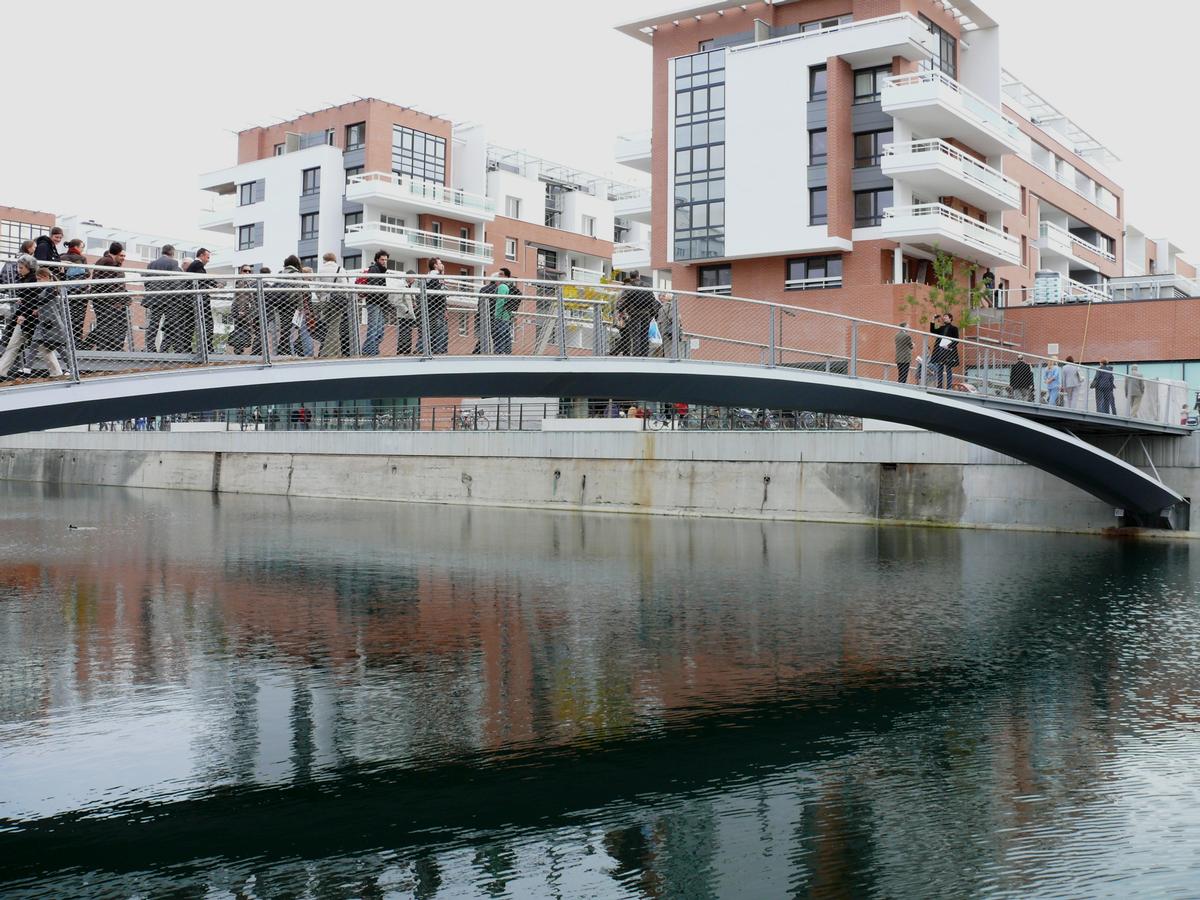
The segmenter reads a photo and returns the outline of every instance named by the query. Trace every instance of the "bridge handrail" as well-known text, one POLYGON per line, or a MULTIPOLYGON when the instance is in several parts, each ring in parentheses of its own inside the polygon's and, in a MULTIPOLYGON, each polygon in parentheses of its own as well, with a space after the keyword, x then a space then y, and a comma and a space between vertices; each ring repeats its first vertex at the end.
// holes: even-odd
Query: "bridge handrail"
MULTIPOLYGON (((476 316, 477 353, 490 354, 499 340, 527 339, 534 355, 545 355, 552 345, 560 357, 588 350, 598 357, 613 354, 613 331, 620 342, 636 313, 633 290, 652 292, 661 307, 662 356, 774 366, 796 364, 798 355, 847 360, 847 375, 884 382, 912 371, 919 387, 961 388, 982 383, 989 392, 1009 375, 1008 397, 1042 407, 1059 405, 1062 392, 1044 381, 1059 363, 1056 358, 1018 351, 970 338, 945 339, 928 331, 778 301, 684 290, 658 290, 622 285, 519 277, 501 281, 521 288, 512 311, 482 290, 496 279, 486 276, 353 272, 180 273, 59 261, 43 264, 60 277, 36 285, 57 290, 71 331, 58 342, 72 364, 66 367, 78 381, 77 351, 92 349, 82 334, 89 300, 93 305, 94 336, 102 315, 113 318, 112 303, 124 303, 123 324, 108 322, 109 351, 137 352, 137 328, 129 310, 139 302, 144 318, 153 312, 153 347, 147 333, 140 348, 151 367, 177 359, 166 355, 193 352, 201 366, 218 355, 217 325, 235 334, 238 303, 244 320, 257 319, 247 328, 279 341, 275 353, 260 347, 258 354, 268 366, 278 355, 294 355, 298 344, 307 356, 322 325, 316 311, 346 301, 346 351, 353 356, 373 341, 348 324, 356 321, 382 330, 385 325, 363 302, 382 295, 395 310, 396 322, 412 322, 422 357, 448 352, 452 340, 442 333, 432 345, 425 325, 438 297, 453 314, 476 316), (912 339, 907 361, 880 359, 904 333, 912 339), (784 340, 784 330, 798 328, 810 346, 804 350, 784 340), (85 269, 93 277, 80 279, 60 278, 69 265, 85 269), (725 359, 691 344, 725 345, 725 359), (1031 368, 1020 385, 1013 367, 1020 360, 1031 368), (180 324, 164 306, 181 300, 187 305, 173 311, 187 320, 180 324), (194 340, 195 316, 203 316, 204 341, 194 340), (931 368, 950 368, 943 381, 931 383, 931 368), (764 358, 740 358, 746 348, 768 351, 764 358), (681 320, 683 325, 673 334, 668 322, 681 320), (357 284, 365 276, 384 284, 357 284), (428 290, 434 278, 442 282, 438 291, 428 290), (694 328, 706 320, 719 328, 694 328), (497 332, 494 317, 507 325, 497 332), (171 328, 188 334, 167 334, 171 328)), ((1097 375, 1112 375, 1108 389, 1113 405, 1096 413, 1115 416, 1115 393, 1121 386, 1132 418, 1139 418, 1143 396, 1161 380, 1073 363, 1083 380, 1071 392, 1088 394, 1097 375)), ((1180 405, 1169 393, 1165 402, 1148 404, 1163 424, 1178 425, 1180 405)), ((30 283, 0 284, 0 299, 29 303, 30 283)), ((650 350, 636 333, 623 352, 646 356, 650 350)), ((469 320, 462 319, 459 335, 468 335, 469 320)), ((84 361, 95 364, 93 352, 84 361)), ((91 368, 96 373, 118 370, 91 368)))

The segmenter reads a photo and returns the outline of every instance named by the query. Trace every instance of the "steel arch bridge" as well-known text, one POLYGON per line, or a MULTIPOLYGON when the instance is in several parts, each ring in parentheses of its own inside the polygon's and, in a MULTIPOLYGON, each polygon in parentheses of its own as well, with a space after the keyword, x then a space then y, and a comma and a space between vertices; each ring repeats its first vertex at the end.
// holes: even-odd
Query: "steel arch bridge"
POLYGON ((999 452, 1054 475, 1129 513, 1141 524, 1164 525, 1187 503, 1183 497, 1150 475, 1070 433, 1015 414, 965 399, 966 395, 922 391, 903 386, 802 369, 664 359, 612 357, 442 357, 288 361, 269 365, 226 365, 109 376, 10 387, 0 391, 0 434, 11 434, 104 421, 247 406, 355 399, 376 396, 612 396, 713 405, 800 409, 872 418, 930 430, 999 452))

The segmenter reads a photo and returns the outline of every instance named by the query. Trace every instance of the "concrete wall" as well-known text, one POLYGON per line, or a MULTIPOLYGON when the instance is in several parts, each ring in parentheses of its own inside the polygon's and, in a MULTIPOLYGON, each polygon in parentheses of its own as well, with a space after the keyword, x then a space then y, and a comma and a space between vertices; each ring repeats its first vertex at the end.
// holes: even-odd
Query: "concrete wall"
MULTIPOLYGON (((927 432, 818 434, 520 433, 166 433, 56 432, 0 438, 0 478, 12 480, 279 495, 675 515, 851 522, 915 522, 977 527, 1094 531, 1114 526, 1113 510, 1073 486, 1003 456, 927 432)), ((1146 442, 1168 484, 1190 497, 1200 490, 1200 440, 1162 438, 1146 442)))

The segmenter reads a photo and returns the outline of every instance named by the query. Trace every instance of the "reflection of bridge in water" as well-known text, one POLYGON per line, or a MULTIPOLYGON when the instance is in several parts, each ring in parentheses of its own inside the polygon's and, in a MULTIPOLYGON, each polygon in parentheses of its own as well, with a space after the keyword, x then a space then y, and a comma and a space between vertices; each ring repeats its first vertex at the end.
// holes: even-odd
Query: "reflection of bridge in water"
MULTIPOLYGON (((44 383, 18 383, 0 389, 0 435, 103 421, 271 404, 390 397, 514 396, 610 397, 840 413, 924 428, 997 451, 1055 475, 1125 511, 1138 524, 1169 524, 1187 504, 1157 478, 1086 442, 1080 434, 1187 434, 1178 422, 1185 391, 1181 385, 1082 367, 1074 390, 1058 391, 1051 362, 974 340, 942 341, 928 333, 793 306, 720 296, 556 282, 413 278, 379 274, 362 284, 323 275, 148 277, 141 273, 97 271, 93 280, 64 283, 56 306, 70 323, 59 349, 69 375, 44 383), (1020 358, 1033 365, 1027 388, 1010 389, 1011 366, 1020 358), (953 391, 934 388, 939 365, 953 372, 953 391), (661 324, 662 342, 645 338, 652 317, 661 324)), ((42 309, 55 307, 47 292, 42 309)))

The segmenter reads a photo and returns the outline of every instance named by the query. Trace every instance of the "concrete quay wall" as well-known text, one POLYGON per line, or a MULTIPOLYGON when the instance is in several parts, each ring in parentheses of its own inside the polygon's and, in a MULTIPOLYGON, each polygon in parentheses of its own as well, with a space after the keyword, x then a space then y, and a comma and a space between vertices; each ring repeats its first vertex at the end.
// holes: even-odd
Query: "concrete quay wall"
MULTIPOLYGON (((844 433, 544 433, 540 432, 452 433, 242 432, 182 433, 57 431, 0 438, 0 477, 5 480, 276 495, 666 515, 730 517, 804 521, 917 523, 953 526, 1101 532, 1115 525, 1113 509, 1073 486, 1008 457, 932 433, 916 431, 844 433)), ((1195 437, 1147 439, 1144 445, 1164 481, 1186 496, 1200 496, 1200 440, 1195 437)), ((1127 443, 1122 455, 1133 463, 1146 463, 1141 443, 1127 443)))

